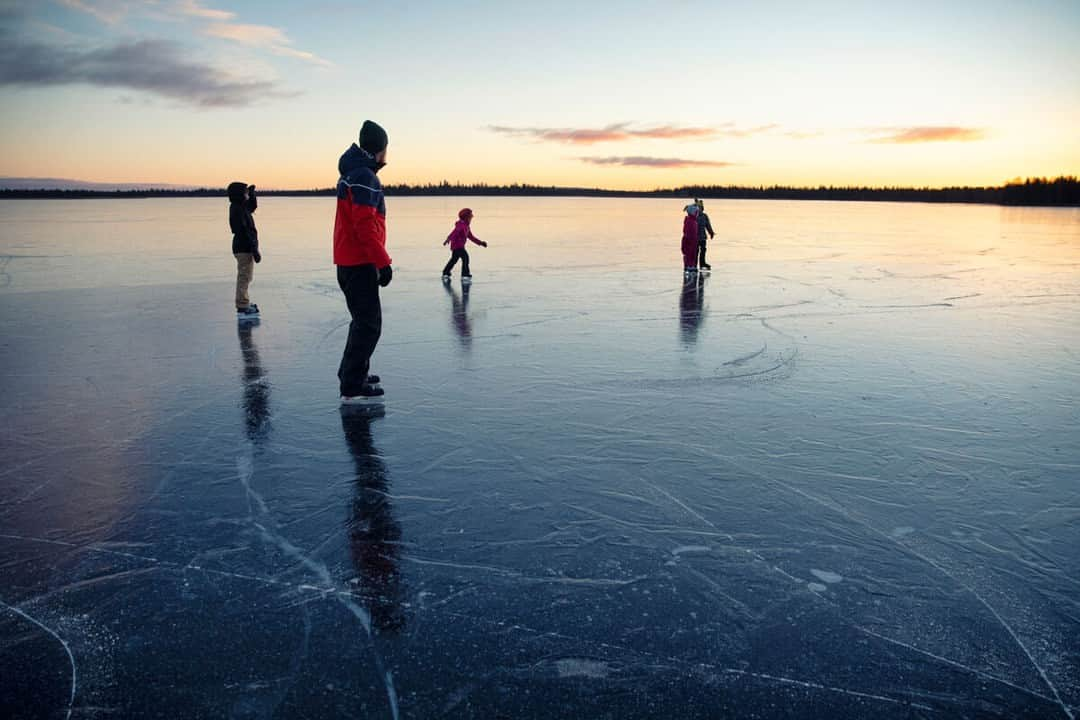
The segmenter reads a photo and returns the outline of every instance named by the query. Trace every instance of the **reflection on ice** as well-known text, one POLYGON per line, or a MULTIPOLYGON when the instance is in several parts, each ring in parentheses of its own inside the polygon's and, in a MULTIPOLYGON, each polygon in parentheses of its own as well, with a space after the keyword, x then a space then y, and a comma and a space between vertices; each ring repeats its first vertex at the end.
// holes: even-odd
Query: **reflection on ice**
POLYGON ((681 335, 684 344, 691 345, 696 341, 699 328, 704 316, 704 302, 706 273, 691 273, 684 278, 682 291, 680 297, 679 315, 681 335))
POLYGON ((342 431, 356 467, 355 488, 351 513, 347 524, 351 559, 357 576, 352 581, 371 612, 374 627, 381 632, 398 633, 405 627, 404 599, 405 593, 400 565, 401 526, 394 518, 386 468, 373 445, 371 423, 382 414, 382 408, 346 407, 341 408, 342 431))
MULTIPOLYGON (((817 203, 713 203, 712 275, 683 279, 677 248, 646 240, 670 236, 671 215, 659 200, 500 200, 482 211, 499 242, 484 256, 491 269, 471 287, 439 282, 442 253, 426 223, 445 216, 440 199, 396 199, 389 210, 396 278, 383 294, 385 333, 372 362, 387 392, 384 407, 338 409, 334 373, 348 320, 319 235, 329 213, 320 200, 269 199, 260 207, 268 243, 258 285, 261 323, 235 324, 228 252, 185 264, 185 275, 129 248, 147 239, 104 235, 96 256, 74 236, 45 237, 2 268, 8 279, 0 289, 0 440, 0 716, 36 717, 174 716, 179 717, 930 717, 1075 718, 1080 710, 1079 559, 1080 357, 1073 348, 1080 325, 1080 218, 1070 211, 817 203)), ((197 244, 219 230, 220 207, 148 202, 138 208, 168 216, 197 244)), ((46 204, 10 207, 9 223, 64 232, 33 218, 46 204)), ((102 225, 123 236, 124 206, 101 201, 102 225)))
POLYGON ((462 349, 467 351, 471 345, 472 339, 472 331, 468 313, 469 294, 471 289, 471 284, 465 283, 461 285, 460 292, 449 282, 444 282, 443 286, 451 300, 451 323, 460 343, 462 349))
POLYGON ((243 365, 243 404, 248 439, 253 443, 258 444, 265 439, 270 430, 270 387, 263 370, 257 346, 252 336, 253 329, 259 325, 259 319, 239 323, 237 328, 243 365))

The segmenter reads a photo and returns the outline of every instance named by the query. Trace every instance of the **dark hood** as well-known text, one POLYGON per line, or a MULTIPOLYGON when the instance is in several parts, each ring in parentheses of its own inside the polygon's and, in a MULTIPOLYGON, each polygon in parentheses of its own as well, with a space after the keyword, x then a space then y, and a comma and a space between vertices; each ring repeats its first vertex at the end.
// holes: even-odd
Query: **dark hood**
POLYGON ((377 162, 372 154, 360 148, 357 144, 353 143, 340 158, 338 166, 339 174, 344 177, 349 175, 357 170, 361 168, 368 168, 377 173, 385 164, 377 162))
POLYGON ((230 202, 243 202, 245 199, 245 193, 248 187, 246 183, 238 181, 236 181, 229 184, 227 188, 227 192, 230 202))

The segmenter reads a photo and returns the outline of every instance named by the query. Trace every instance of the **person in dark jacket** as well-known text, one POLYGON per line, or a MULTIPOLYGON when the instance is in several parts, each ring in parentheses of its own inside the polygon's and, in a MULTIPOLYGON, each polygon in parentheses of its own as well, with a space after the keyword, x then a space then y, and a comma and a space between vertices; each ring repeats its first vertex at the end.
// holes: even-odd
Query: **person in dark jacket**
POLYGON ((338 284, 345 297, 351 320, 346 344, 338 372, 342 405, 381 402, 384 393, 378 376, 369 374, 370 360, 381 334, 382 322, 379 288, 390 284, 392 277, 391 258, 386 251, 385 204, 382 186, 376 174, 385 164, 388 136, 384 129, 370 120, 365 120, 359 134, 359 144, 353 143, 338 160, 340 178, 337 185, 337 205, 333 241, 333 261, 336 266, 338 284))
POLYGON ((257 304, 250 303, 248 289, 253 279, 253 268, 255 263, 261 262, 257 231, 252 214, 257 208, 257 199, 255 193, 255 186, 239 181, 228 184, 227 193, 230 201, 229 216, 230 228, 233 234, 232 251, 237 262, 237 278, 235 300, 237 315, 239 319, 258 317, 259 311, 257 304))
POLYGON ((698 221, 698 242, 699 260, 698 265, 701 270, 711 270, 711 266, 706 261, 706 233, 711 240, 715 235, 708 216, 704 210, 704 202, 698 198, 696 202, 698 209, 697 217, 698 221))

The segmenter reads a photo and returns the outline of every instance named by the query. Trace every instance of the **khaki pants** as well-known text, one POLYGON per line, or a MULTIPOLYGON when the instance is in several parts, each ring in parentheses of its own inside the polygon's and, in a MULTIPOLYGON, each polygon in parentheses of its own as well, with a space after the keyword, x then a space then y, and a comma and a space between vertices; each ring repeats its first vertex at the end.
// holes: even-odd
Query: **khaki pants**
POLYGON ((234 256, 237 261, 237 277, 235 302, 237 310, 241 310, 245 309, 249 306, 249 302, 248 288, 253 279, 254 261, 252 253, 235 253, 234 256))

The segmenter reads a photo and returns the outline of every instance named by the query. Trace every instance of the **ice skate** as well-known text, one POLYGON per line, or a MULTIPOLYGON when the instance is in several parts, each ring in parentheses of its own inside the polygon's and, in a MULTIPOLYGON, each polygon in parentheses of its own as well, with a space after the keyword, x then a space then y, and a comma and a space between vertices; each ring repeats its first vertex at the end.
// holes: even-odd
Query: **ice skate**
POLYGON ((341 405, 368 405, 381 403, 384 398, 384 389, 371 384, 365 384, 360 387, 358 394, 350 396, 342 395, 340 399, 341 405))
POLYGON ((247 308, 239 309, 236 312, 238 321, 244 321, 255 320, 259 318, 259 309, 257 304, 252 303, 247 308))

